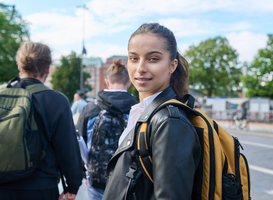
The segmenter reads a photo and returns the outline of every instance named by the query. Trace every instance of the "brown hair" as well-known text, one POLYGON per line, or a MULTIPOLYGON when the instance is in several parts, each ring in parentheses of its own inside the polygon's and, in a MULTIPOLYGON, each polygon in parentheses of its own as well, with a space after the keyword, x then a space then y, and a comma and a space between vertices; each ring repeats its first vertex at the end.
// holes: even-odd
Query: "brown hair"
POLYGON ((52 63, 51 54, 50 48, 46 45, 41 43, 27 42, 26 43, 22 43, 21 47, 19 48, 17 52, 16 59, 17 63, 22 69, 20 73, 25 73, 30 74, 34 77, 42 77, 47 71, 51 63, 52 63))
POLYGON ((177 96, 177 99, 183 102, 185 102, 184 98, 183 100, 184 95, 188 93, 188 89, 187 85, 188 79, 189 74, 188 73, 189 65, 185 58, 179 53, 177 49, 177 45, 175 37, 172 31, 165 27, 157 23, 145 23, 140 26, 131 36, 129 40, 130 41, 133 36, 140 34, 153 34, 161 38, 162 38, 165 43, 165 47, 168 52, 169 52, 170 56, 170 61, 174 61, 172 60, 176 59, 178 60, 178 65, 176 69, 172 74, 170 80, 170 85, 173 89, 177 96))
POLYGON ((121 59, 115 59, 113 64, 108 68, 107 73, 107 78, 110 82, 111 84, 118 83, 125 85, 128 83, 129 79, 128 71, 127 70, 124 65, 121 64, 121 59))

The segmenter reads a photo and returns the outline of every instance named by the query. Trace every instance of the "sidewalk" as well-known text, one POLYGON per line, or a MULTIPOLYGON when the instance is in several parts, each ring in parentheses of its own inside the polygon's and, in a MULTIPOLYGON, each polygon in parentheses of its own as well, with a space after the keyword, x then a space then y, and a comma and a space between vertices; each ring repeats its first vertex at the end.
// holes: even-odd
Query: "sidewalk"
POLYGON ((251 133, 266 134, 270 134, 273 138, 273 124, 266 123, 250 122, 249 123, 249 130, 231 129, 231 123, 232 122, 228 121, 215 120, 219 125, 228 130, 230 130, 235 131, 239 133, 240 132, 244 133, 246 132, 251 133))

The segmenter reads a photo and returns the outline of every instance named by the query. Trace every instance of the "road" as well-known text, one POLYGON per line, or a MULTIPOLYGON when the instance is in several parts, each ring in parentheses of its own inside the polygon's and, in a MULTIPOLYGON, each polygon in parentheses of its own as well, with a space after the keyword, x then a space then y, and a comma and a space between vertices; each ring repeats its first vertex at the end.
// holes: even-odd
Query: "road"
POLYGON ((234 134, 231 132, 232 135, 237 137, 241 143, 244 149, 242 152, 247 158, 250 167, 251 177, 251 196, 253 200, 272 200, 273 198, 273 141, 273 137, 264 137, 251 135, 241 134, 234 134))
MULTIPOLYGON (((259 136, 244 134, 233 133, 230 131, 231 134, 239 139, 244 149, 242 152, 247 158, 248 162, 250 166, 251 178, 251 196, 253 200, 273 200, 273 137, 259 136)), ((76 200, 88 200, 88 196, 86 187, 83 181, 78 194, 76 200)), ((62 189, 61 184, 59 184, 60 192, 62 189)))

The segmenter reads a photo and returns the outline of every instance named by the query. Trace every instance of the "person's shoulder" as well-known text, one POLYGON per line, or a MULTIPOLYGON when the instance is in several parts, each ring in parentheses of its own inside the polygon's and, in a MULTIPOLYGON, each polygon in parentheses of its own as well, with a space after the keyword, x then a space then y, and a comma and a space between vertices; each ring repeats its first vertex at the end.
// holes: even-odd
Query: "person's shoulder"
POLYGON ((80 99, 81 104, 86 105, 87 103, 88 102, 83 99, 80 99))
POLYGON ((82 109, 81 113, 85 113, 84 114, 89 116, 92 115, 92 116, 94 115, 98 115, 99 113, 102 109, 97 104, 95 101, 91 101, 84 105, 83 109, 82 109))
POLYGON ((89 108, 92 109, 94 107, 98 107, 95 102, 96 101, 89 101, 91 102, 87 102, 85 106, 85 108, 89 108))
POLYGON ((66 95, 60 92, 55 90, 51 90, 55 95, 61 97, 59 98, 63 98, 68 99, 66 95))
POLYGON ((181 123, 185 123, 191 125, 190 121, 189 120, 185 111, 177 107, 173 106, 169 107, 166 106, 156 112, 152 118, 155 120, 152 120, 158 124, 167 120, 171 121, 171 119, 174 119, 181 120, 181 123))
POLYGON ((46 94, 51 96, 50 97, 53 99, 51 100, 56 100, 66 102, 70 103, 69 102, 69 101, 67 97, 67 96, 62 93, 58 91, 54 90, 50 89, 52 90, 44 91, 48 93, 46 94))

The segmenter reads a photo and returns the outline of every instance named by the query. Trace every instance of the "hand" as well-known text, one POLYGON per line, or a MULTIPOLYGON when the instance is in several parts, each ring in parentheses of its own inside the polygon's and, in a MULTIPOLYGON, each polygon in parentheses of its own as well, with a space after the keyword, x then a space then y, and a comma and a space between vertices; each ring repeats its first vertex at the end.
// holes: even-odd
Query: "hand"
POLYGON ((88 184, 86 179, 84 179, 84 181, 87 188, 88 186, 88 184))
POLYGON ((75 194, 72 194, 68 192, 65 194, 63 193, 65 192, 62 192, 58 199, 59 200, 73 200, 77 197, 76 196, 75 194))

